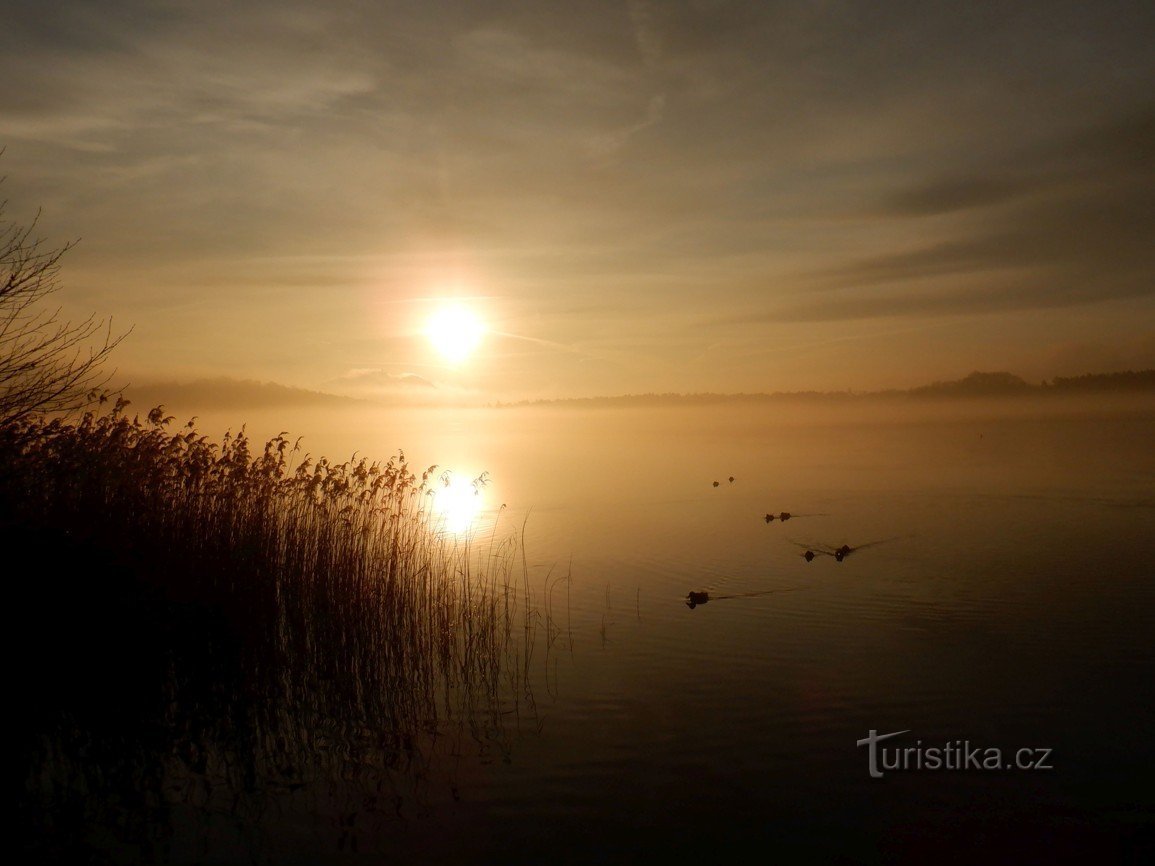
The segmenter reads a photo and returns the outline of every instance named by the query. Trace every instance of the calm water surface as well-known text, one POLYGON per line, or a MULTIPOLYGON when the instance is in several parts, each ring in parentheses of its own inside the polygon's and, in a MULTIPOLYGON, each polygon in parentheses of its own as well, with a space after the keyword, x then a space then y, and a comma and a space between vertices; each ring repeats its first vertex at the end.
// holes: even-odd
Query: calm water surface
MULTIPOLYGON (((720 406, 685 409, 541 409, 378 411, 297 420, 313 453, 387 456, 401 446, 413 464, 440 463, 465 478, 491 473, 472 524, 479 538, 523 533, 529 582, 540 612, 531 696, 523 694, 501 738, 474 731, 444 750, 387 822, 350 817, 338 848, 333 830, 341 818, 316 799, 287 800, 262 825, 258 858, 296 862, 339 860, 351 849, 439 861, 615 862, 678 858, 739 859, 753 842, 769 857, 802 847, 828 858, 1032 859, 1042 851, 1137 858, 1153 829, 1155 584, 1150 547, 1155 528, 1155 411, 1015 411, 978 407, 896 417, 894 410, 720 406), (863 740, 870 733, 908 732, 880 746, 999 748, 1010 761, 1020 747, 1046 751, 1047 770, 894 770, 872 779, 863 740), (838 562, 828 555, 805 561, 803 545, 833 547, 869 545, 838 562), (689 591, 710 593, 711 601, 691 609, 684 602, 689 591), (763 518, 784 511, 794 514, 788 522, 763 518)), ((258 437, 285 428, 285 418, 255 415, 248 427, 258 437)), ((212 844, 229 852, 228 831, 212 844)))

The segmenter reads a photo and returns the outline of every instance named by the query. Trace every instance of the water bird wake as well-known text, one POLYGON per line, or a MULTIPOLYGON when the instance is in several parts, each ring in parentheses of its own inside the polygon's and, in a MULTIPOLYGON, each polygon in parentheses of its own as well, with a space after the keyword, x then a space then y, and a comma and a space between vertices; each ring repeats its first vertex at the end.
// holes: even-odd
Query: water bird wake
POLYGON ((895 540, 899 537, 891 537, 854 546, 844 544, 838 547, 816 544, 809 544, 791 540, 791 543, 803 549, 802 557, 808 562, 821 555, 833 557, 837 562, 841 562, 849 555, 860 550, 895 540))
POLYGON ((807 587, 792 587, 788 588, 721 595, 713 595, 707 591, 691 591, 686 595, 685 603, 691 610, 699 605, 703 605, 711 601, 739 598, 747 598, 800 590, 807 587))

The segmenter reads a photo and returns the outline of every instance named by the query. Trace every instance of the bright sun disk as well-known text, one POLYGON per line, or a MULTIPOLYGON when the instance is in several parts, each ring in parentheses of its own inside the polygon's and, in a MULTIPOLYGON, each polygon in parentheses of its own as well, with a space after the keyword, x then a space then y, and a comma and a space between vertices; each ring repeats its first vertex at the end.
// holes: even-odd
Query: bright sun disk
POLYGON ((446 360, 451 363, 460 363, 474 353, 481 341, 484 329, 481 319, 469 308, 461 304, 454 304, 441 307, 430 318, 426 327, 426 334, 436 351, 446 360))

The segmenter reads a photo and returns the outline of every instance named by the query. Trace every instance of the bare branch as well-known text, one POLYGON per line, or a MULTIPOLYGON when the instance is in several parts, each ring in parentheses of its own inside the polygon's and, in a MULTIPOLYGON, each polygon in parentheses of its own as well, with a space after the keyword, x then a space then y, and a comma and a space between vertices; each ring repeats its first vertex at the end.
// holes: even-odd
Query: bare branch
POLYGON ((114 335, 112 321, 91 316, 76 324, 61 320, 59 309, 44 309, 41 302, 61 288, 59 275, 61 259, 76 243, 70 242, 61 247, 49 247, 35 233, 40 214, 26 227, 5 218, 6 202, 0 201, 0 426, 33 414, 76 410, 93 401, 107 385, 115 371, 105 371, 107 359, 130 331, 114 335))

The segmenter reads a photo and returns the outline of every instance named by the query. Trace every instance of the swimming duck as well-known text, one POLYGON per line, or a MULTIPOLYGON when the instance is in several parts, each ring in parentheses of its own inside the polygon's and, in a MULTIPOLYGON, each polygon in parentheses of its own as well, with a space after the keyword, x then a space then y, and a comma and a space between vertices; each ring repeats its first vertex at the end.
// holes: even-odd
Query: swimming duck
POLYGON ((889 538, 870 542, 855 546, 844 544, 837 548, 825 545, 816 545, 791 542, 804 550, 803 557, 809 562, 819 555, 832 556, 837 562, 841 562, 852 553, 862 549, 885 543, 895 539, 889 538))
POLYGON ((705 591, 691 591, 688 593, 685 604, 692 609, 701 604, 706 604, 709 600, 709 593, 705 591))

